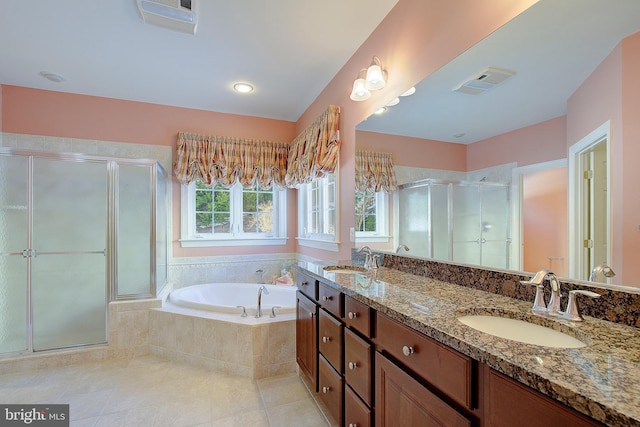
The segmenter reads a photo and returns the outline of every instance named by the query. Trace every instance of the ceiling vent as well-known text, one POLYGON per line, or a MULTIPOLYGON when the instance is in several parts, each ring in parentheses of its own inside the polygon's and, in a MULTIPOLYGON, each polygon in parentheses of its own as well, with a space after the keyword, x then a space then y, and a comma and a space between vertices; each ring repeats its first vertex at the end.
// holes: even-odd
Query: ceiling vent
POLYGON ((510 70, 490 67, 476 74, 472 77, 452 90, 461 93, 475 95, 483 93, 497 86, 516 74, 515 72, 510 70))
POLYGON ((191 34, 195 34, 197 23, 197 15, 194 7, 195 0, 137 0, 138 8, 145 23, 154 25, 180 32, 191 34))

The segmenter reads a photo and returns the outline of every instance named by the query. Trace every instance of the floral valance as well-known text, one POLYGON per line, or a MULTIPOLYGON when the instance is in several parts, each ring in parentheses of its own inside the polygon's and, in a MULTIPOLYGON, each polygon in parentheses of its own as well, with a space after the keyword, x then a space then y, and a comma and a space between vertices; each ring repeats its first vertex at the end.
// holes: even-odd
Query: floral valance
POLYGON ((176 161, 174 165, 174 174, 181 183, 189 184, 198 179, 205 185, 210 186, 220 184, 225 187, 229 187, 239 181, 244 188, 268 188, 273 185, 284 188, 289 146, 284 143, 192 134, 180 132, 178 136, 176 161))
POLYGON ((290 146, 285 180, 288 187, 297 187, 302 184, 309 183, 314 179, 334 172, 338 163, 338 155, 341 144, 339 137, 339 107, 332 105, 299 135, 294 139, 290 146))
POLYGON ((373 193, 381 191, 392 192, 397 188, 395 173, 393 167, 392 157, 391 153, 379 152, 355 151, 355 185, 356 191, 373 193))

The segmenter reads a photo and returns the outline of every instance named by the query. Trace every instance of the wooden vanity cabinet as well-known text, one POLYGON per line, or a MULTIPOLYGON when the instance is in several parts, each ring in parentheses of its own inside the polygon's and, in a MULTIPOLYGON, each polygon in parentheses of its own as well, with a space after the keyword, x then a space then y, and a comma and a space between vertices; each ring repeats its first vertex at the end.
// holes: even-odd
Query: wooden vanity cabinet
POLYGON ((372 411, 359 397, 351 388, 349 385, 345 385, 344 390, 344 408, 345 414, 344 427, 368 427, 373 426, 372 411))
POLYGON ((317 392, 317 382, 318 370, 317 366, 318 354, 317 326, 318 306, 301 291, 297 291, 296 295, 297 299, 296 332, 296 359, 301 372, 305 375, 310 383, 312 388, 317 392))
POLYGON ((319 282, 310 276, 299 269, 296 272, 296 284, 299 291, 301 292, 313 301, 318 301, 318 288, 319 282))
POLYGON ((319 357, 319 364, 318 395, 333 418, 337 423, 338 426, 343 426, 343 384, 342 377, 321 354, 319 357))
POLYGON ((512 426, 527 427, 550 426, 577 427, 603 427, 604 425, 578 412, 572 408, 566 406, 484 365, 483 367, 484 383, 485 421, 484 426, 491 427, 508 427, 512 426))

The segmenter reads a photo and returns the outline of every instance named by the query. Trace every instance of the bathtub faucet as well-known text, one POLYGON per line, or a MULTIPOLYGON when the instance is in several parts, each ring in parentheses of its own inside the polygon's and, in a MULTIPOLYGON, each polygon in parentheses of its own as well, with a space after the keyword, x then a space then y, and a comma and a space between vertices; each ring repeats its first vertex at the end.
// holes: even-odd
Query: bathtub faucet
POLYGON ((259 319, 262 315, 261 309, 262 309, 261 301, 263 292, 268 295, 270 293, 265 285, 261 285, 259 289, 258 294, 257 305, 257 309, 255 317, 259 319))
POLYGON ((256 270, 255 273, 259 274, 259 279, 258 283, 261 284, 265 283, 264 282, 263 277, 264 269, 262 268, 260 268, 256 270))

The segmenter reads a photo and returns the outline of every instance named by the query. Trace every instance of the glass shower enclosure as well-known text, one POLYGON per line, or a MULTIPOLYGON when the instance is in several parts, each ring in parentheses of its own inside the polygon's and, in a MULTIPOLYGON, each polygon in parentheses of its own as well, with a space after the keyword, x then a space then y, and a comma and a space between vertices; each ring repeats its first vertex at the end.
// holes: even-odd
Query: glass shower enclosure
POLYGON ((450 181, 431 179, 426 179, 398 186, 398 207, 397 212, 399 241, 409 246, 413 255, 458 263, 508 269, 510 262, 510 216, 509 185, 500 183, 482 182, 450 181))
POLYGON ((0 354, 18 354, 103 343, 107 342, 107 304, 111 300, 153 297, 166 281, 167 251, 167 177, 160 165, 151 160, 113 159, 101 157, 7 149, 0 149, 0 354))

